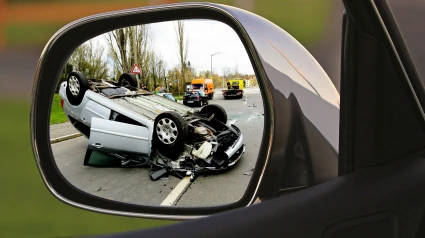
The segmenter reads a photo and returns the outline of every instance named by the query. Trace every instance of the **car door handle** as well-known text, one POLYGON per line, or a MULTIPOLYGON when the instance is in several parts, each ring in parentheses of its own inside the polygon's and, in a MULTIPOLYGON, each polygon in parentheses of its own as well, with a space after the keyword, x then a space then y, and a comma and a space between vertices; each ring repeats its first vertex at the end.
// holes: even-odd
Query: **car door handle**
POLYGON ((96 143, 94 144, 91 145, 98 148, 102 148, 103 146, 103 145, 99 143, 96 143))

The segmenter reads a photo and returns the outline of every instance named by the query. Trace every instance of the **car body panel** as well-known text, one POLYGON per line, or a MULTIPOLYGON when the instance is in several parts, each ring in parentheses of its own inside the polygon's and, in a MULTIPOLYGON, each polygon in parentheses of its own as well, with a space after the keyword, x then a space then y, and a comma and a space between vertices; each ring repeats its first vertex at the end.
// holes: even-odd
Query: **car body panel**
POLYGON ((81 120, 82 120, 88 124, 91 124, 92 117, 98 118, 109 119, 111 115, 111 109, 110 109, 91 100, 88 100, 84 105, 82 110, 81 111, 80 116, 81 120))
POLYGON ((139 155, 143 155, 148 158, 150 156, 151 146, 150 140, 151 138, 151 133, 147 127, 140 126, 93 117, 91 125, 91 131, 88 145, 88 149, 101 151, 118 153, 122 152, 127 153, 133 153, 139 155))
MULTIPOLYGON (((72 116, 76 119, 86 123, 81 116, 86 104, 89 100, 96 103, 102 112, 105 107, 137 121, 144 125, 148 126, 153 123, 153 119, 160 113, 169 110, 173 110, 184 116, 189 113, 195 113, 195 110, 187 107, 177 102, 175 102, 157 95, 153 95, 145 96, 141 95, 134 98, 126 97, 110 99, 90 90, 86 91, 84 98, 81 104, 77 106, 73 106, 68 102, 65 91, 66 86, 66 82, 63 82, 60 91, 60 96, 64 101, 64 109, 65 113, 72 116)), ((100 116, 91 112, 93 116, 101 118, 108 114, 100 114, 103 116, 100 116)), ((94 111, 95 104, 91 103, 90 109, 94 111)), ((99 115, 99 112, 96 107, 96 111, 99 115)), ((86 125, 90 126, 89 121, 86 125)))
MULTIPOLYGON (((64 110, 65 114, 82 123, 90 128, 90 134, 88 147, 93 150, 109 152, 136 154, 142 157, 148 158, 152 152, 152 139, 155 118, 160 114, 167 111, 173 111, 178 113, 182 116, 192 115, 198 111, 196 110, 156 94, 131 96, 126 97, 110 98, 90 90, 87 90, 82 101, 79 106, 74 106, 69 103, 66 97, 66 82, 61 83, 60 96, 64 101, 64 110), (136 121, 139 125, 134 125, 117 121, 113 121, 119 115, 125 116, 132 120, 136 121)), ((229 158, 235 155, 243 149, 242 155, 245 150, 242 134, 237 127, 229 126, 236 130, 239 134, 238 140, 230 147, 224 151, 229 158)), ((202 100, 207 100, 205 95, 202 100)))
MULTIPOLYGON (((275 89, 274 93, 281 93, 288 99, 290 94, 294 94, 298 101, 303 113, 319 130, 325 137, 336 152, 338 151, 339 119, 339 94, 334 85, 326 73, 320 65, 308 51, 293 37, 281 28, 270 21, 264 18, 249 12, 230 6, 221 6, 233 15, 244 25, 248 35, 256 46, 267 74, 275 89)), ((276 118, 283 118, 278 112, 286 113, 284 111, 280 111, 276 107, 276 118)))

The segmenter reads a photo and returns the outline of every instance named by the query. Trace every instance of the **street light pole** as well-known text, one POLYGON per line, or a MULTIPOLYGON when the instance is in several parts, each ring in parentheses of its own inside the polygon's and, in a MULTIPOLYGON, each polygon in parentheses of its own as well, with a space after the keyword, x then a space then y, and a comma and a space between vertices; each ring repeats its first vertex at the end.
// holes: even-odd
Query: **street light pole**
MULTIPOLYGON (((213 76, 212 67, 212 58, 213 56, 221 53, 222 52, 218 52, 216 53, 211 55, 211 72, 210 70, 211 76, 211 80, 213 76)), ((223 84, 224 86, 224 81, 223 84)))

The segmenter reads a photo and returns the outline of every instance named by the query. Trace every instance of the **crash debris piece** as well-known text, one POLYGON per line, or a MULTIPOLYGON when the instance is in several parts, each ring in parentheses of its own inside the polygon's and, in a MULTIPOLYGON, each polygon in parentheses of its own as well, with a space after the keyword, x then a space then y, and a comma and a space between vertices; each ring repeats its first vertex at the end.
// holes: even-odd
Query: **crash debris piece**
POLYGON ((201 159, 205 159, 210 155, 212 148, 212 144, 208 142, 204 142, 199 149, 193 149, 192 154, 193 155, 201 159))
POLYGON ((155 172, 150 175, 151 179, 151 180, 155 181, 166 175, 168 172, 166 168, 164 168, 155 172))
POLYGON ((251 169, 248 171, 242 174, 249 176, 251 176, 253 173, 254 169, 255 168, 251 169))

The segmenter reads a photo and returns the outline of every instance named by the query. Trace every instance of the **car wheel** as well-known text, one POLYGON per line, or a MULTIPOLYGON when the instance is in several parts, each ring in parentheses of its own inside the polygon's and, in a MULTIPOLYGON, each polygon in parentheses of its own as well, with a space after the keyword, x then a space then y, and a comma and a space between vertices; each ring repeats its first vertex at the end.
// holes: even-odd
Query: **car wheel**
POLYGON ((204 107, 200 110, 200 114, 202 114, 206 115, 207 118, 211 118, 209 117, 214 116, 213 118, 225 124, 227 123, 227 114, 223 107, 219 106, 221 105, 212 104, 204 107))
POLYGON ((183 117, 179 114, 172 111, 160 113, 156 118, 154 124, 153 139, 153 143, 156 148, 163 154, 167 156, 171 159, 178 159, 181 151, 183 150, 185 141, 187 140, 188 134, 188 128, 186 122, 183 117))
POLYGON ((75 106, 79 105, 82 101, 85 93, 89 88, 89 83, 87 79, 84 74, 78 71, 73 71, 68 75, 66 91, 67 98, 70 104, 75 106))
POLYGON ((124 87, 129 86, 137 88, 138 86, 138 84, 136 76, 133 74, 127 73, 125 73, 121 75, 118 82, 120 86, 124 87))

